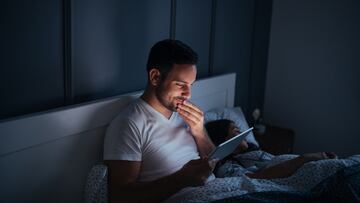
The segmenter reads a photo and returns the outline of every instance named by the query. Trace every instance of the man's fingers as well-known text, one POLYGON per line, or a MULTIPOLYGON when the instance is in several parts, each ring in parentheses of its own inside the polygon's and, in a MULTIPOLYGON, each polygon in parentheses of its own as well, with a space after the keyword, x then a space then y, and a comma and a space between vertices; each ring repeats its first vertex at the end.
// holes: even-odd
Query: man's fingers
POLYGON ((189 112, 187 111, 185 111, 181 109, 178 111, 180 115, 184 118, 185 118, 194 122, 200 122, 201 120, 201 119, 195 116, 189 112))
POLYGON ((189 124, 189 126, 198 124, 192 120, 189 119, 185 117, 180 114, 180 116, 182 116, 185 121, 185 122, 189 124))
POLYGON ((214 170, 216 165, 219 160, 220 159, 213 159, 208 162, 211 169, 212 172, 214 170))
POLYGON ((189 108, 190 109, 194 110, 195 111, 200 115, 203 115, 203 112, 196 106, 188 101, 185 100, 182 105, 189 108))
POLYGON ((193 114, 191 115, 198 117, 196 118, 200 118, 204 115, 202 113, 194 109, 189 106, 188 106, 181 104, 178 106, 178 108, 187 112, 190 114, 193 114))
POLYGON ((185 110, 181 108, 178 108, 178 112, 181 117, 183 117, 184 120, 188 122, 188 124, 197 125, 198 123, 202 123, 203 121, 203 117, 200 117, 200 115, 195 114, 191 112, 185 110))
POLYGON ((196 123, 201 121, 200 118, 199 118, 195 116, 189 112, 182 109, 178 109, 178 112, 184 119, 193 123, 196 124, 196 123))

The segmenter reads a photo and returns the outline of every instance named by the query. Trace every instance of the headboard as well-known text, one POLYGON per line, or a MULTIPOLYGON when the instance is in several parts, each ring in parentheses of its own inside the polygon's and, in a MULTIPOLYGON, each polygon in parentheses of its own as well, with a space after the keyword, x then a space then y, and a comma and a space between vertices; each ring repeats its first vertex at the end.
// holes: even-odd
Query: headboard
MULTIPOLYGON (((139 91, 95 101, 61 108, 0 122, 0 202, 82 202, 83 190, 88 171, 94 164, 102 159, 103 139, 107 126, 116 115, 123 108, 133 99, 140 96, 143 91, 139 91)), ((234 106, 235 82, 236 75, 232 73, 198 80, 194 84, 192 90, 192 101, 204 111, 219 107, 230 107, 234 106)))

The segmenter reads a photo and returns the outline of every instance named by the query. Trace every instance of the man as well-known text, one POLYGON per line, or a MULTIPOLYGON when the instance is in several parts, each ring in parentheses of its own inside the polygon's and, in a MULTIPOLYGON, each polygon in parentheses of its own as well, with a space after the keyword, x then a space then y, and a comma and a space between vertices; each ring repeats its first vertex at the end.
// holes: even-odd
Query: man
POLYGON ((189 102, 191 95, 191 87, 196 78, 196 72, 197 54, 188 46, 177 40, 168 40, 157 42, 151 49, 147 64, 148 82, 144 94, 132 103, 120 114, 114 119, 108 128, 104 142, 104 158, 109 170, 109 196, 111 202, 158 202, 166 199, 184 187, 204 185, 208 178, 212 173, 215 163, 208 161, 207 156, 215 147, 209 138, 204 127, 204 119, 203 112, 197 107, 189 102))

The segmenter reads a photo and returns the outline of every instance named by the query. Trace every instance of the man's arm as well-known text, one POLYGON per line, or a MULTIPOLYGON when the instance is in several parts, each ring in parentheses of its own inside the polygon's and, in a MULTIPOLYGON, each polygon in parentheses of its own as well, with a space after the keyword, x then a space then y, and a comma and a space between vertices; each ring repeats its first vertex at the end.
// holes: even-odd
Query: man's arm
POLYGON ((197 107, 189 102, 185 101, 184 100, 183 104, 179 104, 177 110, 180 115, 185 121, 189 126, 192 134, 195 140, 201 158, 209 155, 214 149, 215 147, 208 135, 204 126, 204 115, 202 111, 197 107))
POLYGON ((183 188, 189 186, 195 186, 204 185, 207 178, 211 173, 213 166, 210 165, 206 159, 200 159, 196 160, 193 160, 189 162, 180 170, 172 174, 150 182, 138 182, 137 180, 140 172, 141 162, 137 161, 122 161, 118 160, 104 161, 108 167, 109 174, 108 178, 109 182, 109 198, 110 202, 158 202, 163 201, 183 188))
POLYGON ((195 142, 196 142, 199 153, 201 158, 205 157, 209 156, 209 155, 215 148, 215 147, 208 135, 205 129, 205 127, 203 131, 201 134, 194 135, 195 142))

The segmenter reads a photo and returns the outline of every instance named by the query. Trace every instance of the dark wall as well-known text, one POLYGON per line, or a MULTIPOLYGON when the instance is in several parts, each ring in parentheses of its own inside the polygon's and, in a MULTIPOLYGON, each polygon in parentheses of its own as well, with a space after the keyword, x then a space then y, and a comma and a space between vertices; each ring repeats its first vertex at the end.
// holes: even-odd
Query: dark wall
POLYGON ((295 148, 297 153, 320 151, 333 151, 343 156, 359 153, 360 133, 359 123, 360 105, 360 68, 360 1, 350 0, 315 1, 311 0, 297 1, 286 1, 276 0, 274 3, 272 21, 265 103, 265 120, 270 123, 291 128, 296 131, 295 148))
POLYGON ((265 87, 265 83, 269 37, 272 5, 272 0, 244 0, 240 1, 236 0, 226 0, 222 1, 217 1, 214 35, 213 60, 212 70, 214 74, 219 74, 229 72, 237 72, 237 77, 235 103, 243 108, 247 115, 250 115, 252 111, 256 108, 262 109, 263 105, 265 87))
POLYGON ((270 37, 271 20, 272 12, 273 1, 265 0, 260 1, 256 1, 255 6, 255 14, 253 34, 253 41, 251 55, 251 62, 250 71, 249 86, 248 90, 249 92, 248 97, 247 110, 247 114, 250 115, 254 109, 259 108, 263 113, 264 100, 264 96, 266 81, 266 77, 268 62, 269 41, 270 37))
POLYGON ((216 24, 214 46, 214 61, 213 70, 214 74, 219 74, 233 71, 237 73, 236 91, 242 94, 236 94, 236 103, 243 107, 247 106, 248 93, 249 87, 249 80, 251 64, 251 53, 253 40, 253 36, 255 4, 253 0, 246 0, 242 1, 234 0, 230 0, 226 1, 218 1, 217 3, 216 24), (238 19, 235 21, 232 19, 238 19))
POLYGON ((195 1, 191 0, 177 0, 176 3, 176 15, 175 38, 179 39, 192 46, 199 56, 199 62, 197 66, 198 70, 197 69, 198 73, 197 77, 199 78, 208 76, 209 72, 209 54, 211 31, 212 1, 206 0, 199 0, 195 1))
POLYGON ((0 119, 35 112, 60 106, 64 104, 64 97, 63 90, 64 86, 63 63, 63 34, 63 23, 62 2, 59 0, 36 0, 32 1, 20 0, 2 1, 0 4, 0 19, 1 23, 0 40, 0 93, 1 97, 0 102, 0 119))
POLYGON ((171 2, 167 0, 146 0, 142 1, 126 0, 119 1, 117 0, 74 0, 72 6, 72 66, 73 102, 77 103, 90 100, 123 93, 143 89, 146 84, 146 62, 148 53, 151 47, 155 42, 165 38, 169 38, 170 26, 170 14, 171 2))
POLYGON ((242 1, 232 0, 136 0, 102 0, 53 0, 49 1, 39 0, 29 2, 24 0, 2 2, 0 9, 2 31, 0 35, 1 45, 0 94, 0 119, 13 118, 17 116, 41 111, 143 89, 147 83, 145 67, 149 48, 160 39, 170 38, 179 39, 190 45, 199 55, 198 78, 230 72, 237 72, 236 105, 241 105, 246 112, 253 108, 249 102, 256 102, 262 105, 264 84, 262 76, 265 72, 270 20, 268 15, 271 11, 271 1, 259 0, 246 0, 242 1))

